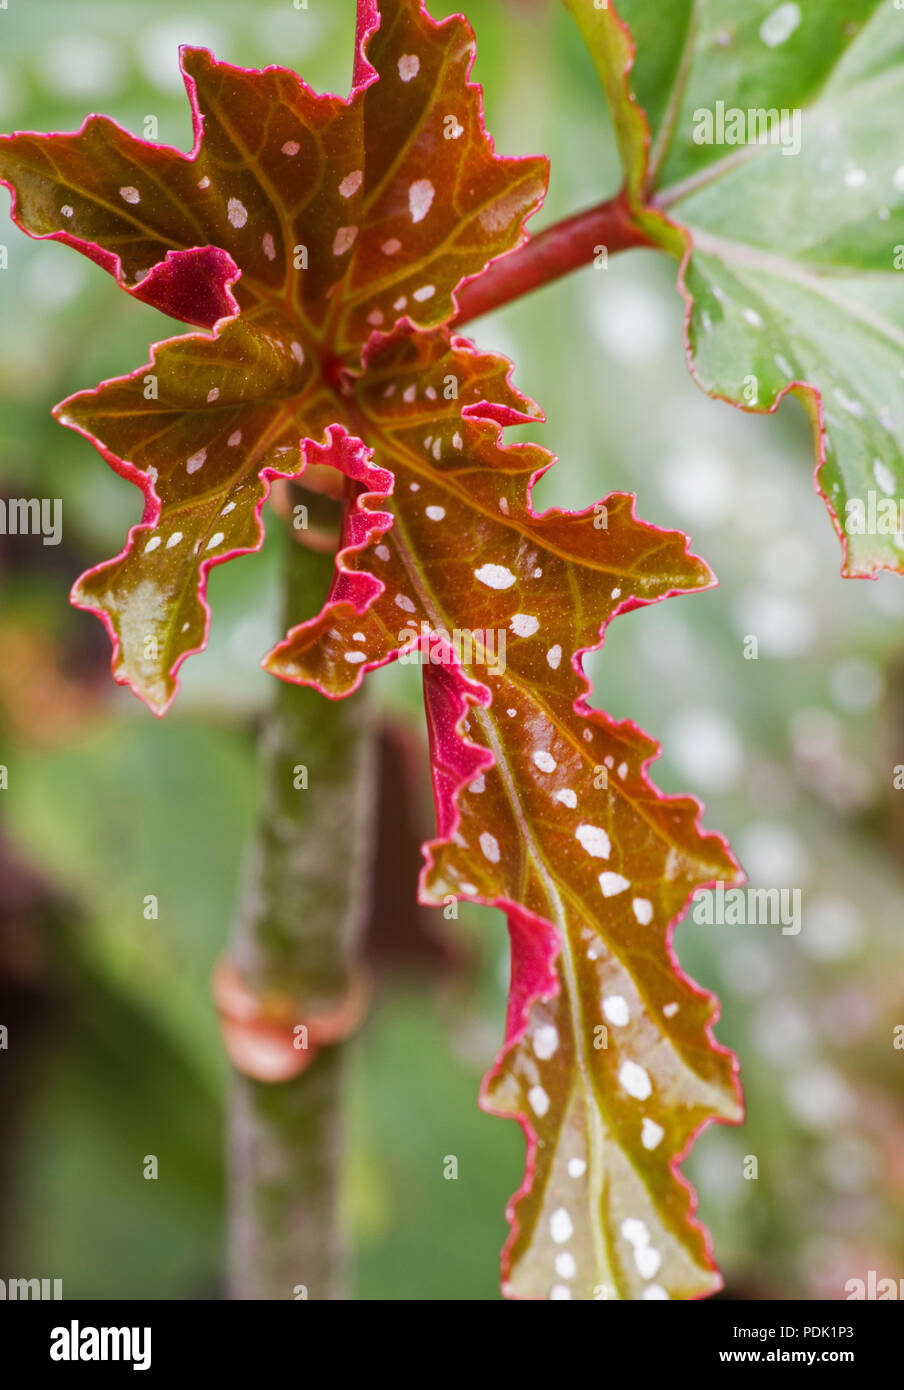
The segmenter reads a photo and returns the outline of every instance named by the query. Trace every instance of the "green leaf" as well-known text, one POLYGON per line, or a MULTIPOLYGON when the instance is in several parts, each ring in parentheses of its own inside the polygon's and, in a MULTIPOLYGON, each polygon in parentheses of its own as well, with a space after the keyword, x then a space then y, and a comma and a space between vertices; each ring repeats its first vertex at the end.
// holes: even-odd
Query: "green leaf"
POLYGON ((904 568, 899 499, 904 495, 904 160, 898 115, 904 102, 904 30, 894 6, 874 0, 812 0, 806 5, 759 0, 740 9, 726 0, 682 0, 663 9, 632 0, 597 11, 592 0, 566 0, 592 50, 613 110, 635 216, 649 238, 683 259, 679 282, 688 302, 686 336, 691 372, 705 391, 747 409, 773 412, 788 391, 800 397, 814 426, 818 483, 843 544, 845 574, 858 577, 904 568), (769 128, 756 113, 777 113, 769 128))

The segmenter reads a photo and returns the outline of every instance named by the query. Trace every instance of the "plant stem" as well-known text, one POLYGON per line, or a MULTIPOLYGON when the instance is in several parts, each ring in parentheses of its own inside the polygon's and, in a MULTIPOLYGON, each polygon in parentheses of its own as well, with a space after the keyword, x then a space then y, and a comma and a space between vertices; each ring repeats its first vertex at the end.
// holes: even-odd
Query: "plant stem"
POLYGON ((515 251, 493 262, 483 274, 460 289, 457 295, 459 310, 451 326, 458 327, 593 261, 598 247, 604 246, 609 254, 633 247, 651 244, 632 220, 622 194, 616 198, 571 216, 540 232, 515 251))
MULTIPOLYGON (((374 778, 373 740, 362 692, 344 701, 330 701, 312 689, 279 682, 261 742, 263 793, 257 833, 232 946, 233 957, 246 982, 261 996, 272 990, 296 1000, 300 1020, 346 996, 360 945, 366 878, 369 869, 374 778), (297 766, 307 767, 308 789, 295 789, 297 766)), ((343 1253, 338 1211, 341 1171, 343 1044, 322 1048, 305 1071, 291 1081, 267 1085, 234 1071, 230 1131, 230 1294, 242 1300, 343 1297, 343 1253)), ((316 612, 327 593, 334 556, 316 553, 289 540, 287 561, 286 614, 289 625, 316 612)), ((317 505, 335 507, 322 497, 317 505)))

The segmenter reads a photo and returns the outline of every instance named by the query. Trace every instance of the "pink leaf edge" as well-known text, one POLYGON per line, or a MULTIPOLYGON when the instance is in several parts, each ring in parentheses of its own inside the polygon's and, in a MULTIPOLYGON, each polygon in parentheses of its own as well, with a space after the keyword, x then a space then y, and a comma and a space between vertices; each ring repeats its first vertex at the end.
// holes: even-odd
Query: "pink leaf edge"
MULTIPOLYGON (((467 901, 502 910, 506 914, 510 940, 510 980, 505 1039, 494 1063, 482 1080, 478 1104, 488 1114, 517 1121, 524 1135, 526 1150, 524 1179, 505 1207, 510 1231, 500 1256, 503 1293, 509 1284, 511 1254, 519 1233, 518 1204, 532 1191, 538 1137, 527 1111, 514 1114, 494 1107, 488 1098, 494 1081, 502 1071, 507 1055, 524 1039, 534 1004, 556 997, 560 987, 555 967, 562 947, 554 925, 511 899, 468 895, 467 901)), ((451 647, 443 665, 424 667, 425 703, 427 707, 438 837, 423 844, 424 863, 419 881, 419 901, 426 906, 442 905, 425 889, 436 850, 452 841, 459 825, 458 796, 477 775, 495 764, 493 754, 468 740, 462 727, 473 705, 490 706, 490 691, 464 674, 451 647)), ((683 1149, 669 1161, 671 1175, 689 1197, 688 1222, 702 1237, 706 1262, 719 1282, 711 1293, 724 1286, 708 1228, 694 1218, 700 1202, 694 1186, 680 1170, 700 1134, 712 1123, 743 1125, 745 1112, 738 1055, 717 1041, 714 1030, 721 1013, 718 996, 696 984, 681 967, 674 946, 674 932, 686 913, 692 895, 667 925, 665 944, 668 962, 678 981, 707 1003, 711 1013, 704 1034, 714 1053, 730 1060, 731 1082, 737 1104, 736 1118, 708 1117, 690 1133, 683 1149)), ((669 797, 649 778, 649 768, 661 755, 662 749, 631 721, 614 722, 602 711, 589 708, 583 695, 573 702, 576 714, 613 731, 637 734, 653 747, 641 765, 640 774, 646 789, 661 803, 678 803, 695 808, 693 827, 703 840, 717 843, 737 870, 730 884, 742 885, 747 879, 723 834, 702 829, 705 807, 697 797, 669 797)), ((699 885, 695 892, 714 886, 715 880, 699 885)))

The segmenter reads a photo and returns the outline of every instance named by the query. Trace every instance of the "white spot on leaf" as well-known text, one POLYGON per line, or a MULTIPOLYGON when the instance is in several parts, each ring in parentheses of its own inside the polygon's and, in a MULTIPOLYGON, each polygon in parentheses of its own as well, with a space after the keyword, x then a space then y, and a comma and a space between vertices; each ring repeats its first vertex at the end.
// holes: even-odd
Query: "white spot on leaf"
POLYGON ((879 459, 874 459, 873 472, 877 483, 884 493, 890 496, 894 495, 896 489, 894 473, 879 459))
POLYGON ((339 185, 339 192, 342 197, 346 199, 351 197, 360 188, 363 178, 363 171, 359 170, 355 170, 346 176, 339 185))
POLYGON ((550 1218, 550 1233, 553 1240, 556 1244, 564 1244, 569 1240, 573 1232, 573 1227, 571 1219, 565 1208, 560 1207, 553 1212, 550 1218))
POLYGON ((611 843, 608 835, 602 828, 581 822, 575 830, 575 836, 590 856, 608 859, 611 849, 611 843))
POLYGON ((779 46, 787 41, 799 26, 802 18, 800 6, 796 3, 783 3, 762 22, 759 32, 761 40, 770 48, 779 46))
POLYGON ((412 222, 416 224, 423 220, 429 211, 435 196, 434 186, 429 179, 424 178, 414 181, 409 188, 409 206, 412 222))
POLYGON ((484 831, 479 837, 479 844, 482 852, 488 861, 494 863, 498 863, 500 859, 500 848, 497 840, 491 833, 484 831))
POLYGON ((661 1263, 661 1254, 653 1247, 648 1245, 635 1248, 634 1256, 637 1268, 643 1279, 651 1279, 659 1270, 661 1263))
POLYGON ((508 590, 516 581, 516 576, 507 568, 501 565, 488 563, 475 570, 474 574, 478 581, 487 587, 496 590, 508 590))
POLYGON ((350 226, 348 227, 340 227, 336 232, 333 243, 333 254, 337 256, 345 254, 351 247, 354 243, 358 232, 358 226, 350 226))
POLYGON ((539 1085, 535 1085, 528 1091, 528 1101, 531 1107, 538 1116, 542 1118, 547 1112, 549 1108, 549 1096, 543 1087, 539 1085))
POLYGON ((619 1070, 619 1081, 626 1092, 638 1100, 646 1100, 652 1092, 652 1084, 646 1070, 638 1064, 630 1060, 625 1060, 619 1070))
POLYGON ((604 897, 608 898, 619 894, 630 887, 630 882, 622 876, 613 872, 604 872, 599 875, 598 880, 601 891, 604 897))
POLYGON ((617 1027, 626 1026, 630 1020, 629 1008, 623 996, 615 994, 605 998, 602 1005, 604 1014, 608 1022, 617 1027))
POLYGON ((541 1060, 547 1060, 553 1056, 558 1047, 559 1039, 557 1030, 551 1023, 537 1028, 533 1038, 533 1048, 536 1056, 541 1060))
POLYGON ((658 1146, 664 1135, 664 1128, 648 1117, 644 1117, 642 1124, 641 1142, 644 1148, 648 1150, 653 1150, 658 1146))

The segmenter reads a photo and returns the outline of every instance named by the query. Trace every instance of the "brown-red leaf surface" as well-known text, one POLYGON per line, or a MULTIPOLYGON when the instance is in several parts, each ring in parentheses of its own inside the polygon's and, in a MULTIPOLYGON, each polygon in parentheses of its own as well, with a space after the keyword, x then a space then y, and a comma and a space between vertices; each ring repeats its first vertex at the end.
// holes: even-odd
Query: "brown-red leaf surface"
POLYGON ((657 746, 630 723, 617 724, 589 706, 580 655, 598 644, 610 617, 676 593, 706 588, 713 578, 679 533, 661 531, 636 519, 632 497, 617 493, 582 513, 533 513, 531 483, 553 460, 535 445, 503 446, 500 427, 535 413, 507 382, 507 361, 436 333, 429 339, 400 339, 382 352, 356 385, 361 431, 375 448, 375 467, 366 462, 360 441, 344 440, 335 465, 362 485, 348 518, 332 594, 320 615, 294 629, 265 663, 278 676, 313 684, 335 698, 356 688, 364 672, 394 658, 423 663, 439 836, 429 847, 422 893, 437 904, 458 896, 500 907, 509 914, 513 940, 513 990, 506 1047, 484 1089, 485 1107, 520 1120, 528 1142, 527 1178, 512 1207, 513 1232, 504 1256, 505 1291, 517 1297, 632 1298, 693 1297, 719 1287, 702 1230, 692 1218, 693 1196, 675 1169, 698 1129, 709 1120, 740 1118, 733 1057, 714 1043, 715 1001, 684 978, 671 951, 670 934, 692 891, 708 882, 736 880, 736 866, 721 837, 701 832, 696 801, 662 796, 646 776, 657 746), (443 387, 452 381, 458 398, 446 399, 443 387))
POLYGON ((692 1297, 719 1283, 678 1164, 702 1124, 740 1115, 733 1059, 711 1038, 716 1002, 681 975, 669 940, 693 889, 737 872, 724 840, 701 830, 696 801, 662 796, 646 775, 657 747, 636 728, 591 709, 582 659, 615 615, 713 582, 682 536, 638 520, 632 496, 616 493, 582 512, 534 511, 532 485, 554 460, 536 444, 503 445, 502 428, 541 415, 509 382, 510 362, 447 332, 458 286, 517 244, 545 189, 545 160, 498 158, 483 128, 480 90, 469 83, 474 37, 461 17, 436 24, 414 0, 361 0, 352 96, 319 96, 288 70, 245 71, 188 48, 182 57, 196 130, 192 154, 146 144, 99 116, 74 135, 18 135, 0 139, 0 176, 13 189, 15 220, 32 235, 64 240, 107 268, 128 292, 203 330, 157 345, 139 370, 68 399, 57 418, 89 437, 116 470, 143 488, 146 509, 121 555, 89 571, 74 588, 75 602, 102 615, 114 639, 114 672, 160 714, 175 696, 179 663, 206 642, 208 568, 261 544, 261 510, 273 478, 331 473, 345 501, 333 586, 320 614, 299 623, 266 659, 270 671, 340 698, 355 689, 367 671, 394 659, 422 662, 438 821, 420 886, 425 902, 463 898, 503 908, 512 934, 512 987, 506 1043, 482 1093, 485 1108, 519 1119, 528 1140, 525 1180, 512 1202, 503 1284, 507 1295, 532 1298, 692 1297))
POLYGON ((57 417, 95 441, 114 468, 143 488, 146 513, 121 556, 82 577, 74 601, 102 615, 114 639, 114 673, 160 713, 174 697, 178 664, 206 640, 205 575, 209 566, 260 544, 259 508, 267 485, 265 470, 297 471, 299 443, 344 417, 340 387, 347 372, 359 370, 363 345, 400 322, 425 331, 453 316, 455 287, 523 239, 522 220, 543 201, 546 160, 501 158, 483 128, 481 89, 467 81, 474 55, 473 33, 460 16, 437 25, 415 0, 389 0, 379 23, 374 4, 362 4, 355 81, 350 98, 318 94, 287 69, 246 70, 216 61, 206 49, 183 49, 182 60, 196 138, 191 154, 139 140, 105 117, 92 115, 74 135, 19 134, 0 138, 0 178, 12 189, 15 221, 30 234, 65 241, 105 267, 130 292, 170 314, 214 332, 159 344, 148 367, 63 402, 57 417))

